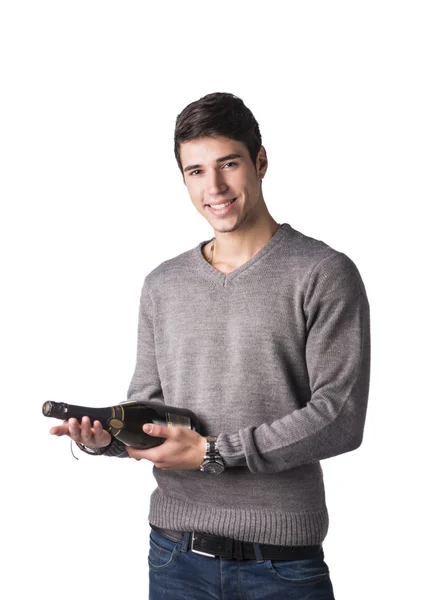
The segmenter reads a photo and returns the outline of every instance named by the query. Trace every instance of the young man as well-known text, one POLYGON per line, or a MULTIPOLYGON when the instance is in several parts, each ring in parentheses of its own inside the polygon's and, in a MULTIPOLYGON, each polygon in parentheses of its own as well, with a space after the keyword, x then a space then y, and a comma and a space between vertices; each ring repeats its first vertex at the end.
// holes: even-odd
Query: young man
MULTIPOLYGON (((356 449, 361 444, 368 398, 370 352, 368 299, 359 273, 353 262, 344 254, 273 219, 266 208, 261 185, 267 169, 267 158, 256 119, 240 99, 230 94, 214 92, 189 105, 178 115, 175 130, 175 155, 193 204, 213 228, 214 237, 159 265, 145 279, 141 295, 136 368, 128 392, 128 400, 157 401, 195 411, 203 427, 203 436, 189 429, 154 426, 148 434, 167 438, 163 445, 147 450, 126 448, 116 441, 105 454, 152 460, 158 486, 152 494, 149 517, 151 526, 149 564, 150 599, 287 599, 331 600, 334 596, 322 546, 329 525, 320 460, 356 449)), ((74 420, 50 431, 66 435, 101 454, 112 440, 97 422, 92 429, 87 418, 80 424, 74 420)))

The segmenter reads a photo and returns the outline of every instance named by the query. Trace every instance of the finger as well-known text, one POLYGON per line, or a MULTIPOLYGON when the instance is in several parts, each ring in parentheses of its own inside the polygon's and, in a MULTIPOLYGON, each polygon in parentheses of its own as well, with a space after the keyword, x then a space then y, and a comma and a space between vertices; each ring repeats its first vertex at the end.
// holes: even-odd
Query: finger
POLYGON ((111 440, 111 434, 103 428, 101 423, 98 421, 93 422, 93 430, 95 446, 98 447, 103 447, 109 444, 111 440))
POLYGON ((104 430, 100 421, 94 421, 93 426, 93 431, 95 443, 98 443, 104 440, 104 434, 105 430, 104 430))
POLYGON ((81 442, 81 428, 79 423, 78 423, 77 419, 73 418, 68 419, 69 430, 69 434, 72 439, 77 442, 81 442))
POLYGON ((134 458, 138 458, 136 456, 133 448, 129 446, 125 446, 125 449, 130 457, 134 458))
POLYGON ((49 431, 50 434, 59 436, 68 435, 69 433, 69 426, 66 424, 60 425, 52 427, 49 431))
POLYGON ((167 438, 171 437, 173 432, 172 428, 158 425, 150 423, 145 423, 142 428, 145 433, 151 436, 156 437, 162 437, 167 438))
POLYGON ((95 420, 93 424, 93 428, 95 436, 101 433, 103 430, 102 424, 97 420, 95 420))
POLYGON ((149 448, 148 450, 144 450, 142 449, 129 446, 126 446, 125 448, 131 458, 134 458, 138 460, 144 459, 153 462, 149 455, 149 448))
POLYGON ((126 446, 125 448, 128 453, 130 457, 135 458, 146 458, 144 457, 143 456, 143 450, 129 446, 126 446))
POLYGON ((91 444, 93 441, 93 433, 91 429, 91 423, 89 417, 85 416, 83 416, 81 420, 81 430, 80 434, 81 438, 81 442, 85 445, 91 444))

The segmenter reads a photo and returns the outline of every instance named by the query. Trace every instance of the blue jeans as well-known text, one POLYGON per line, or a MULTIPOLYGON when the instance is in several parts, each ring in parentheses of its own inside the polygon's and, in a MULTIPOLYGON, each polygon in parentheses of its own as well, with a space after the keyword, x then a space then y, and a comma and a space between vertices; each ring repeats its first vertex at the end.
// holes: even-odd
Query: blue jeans
POLYGON ((266 560, 260 562, 256 560, 232 560, 208 557, 194 553, 188 548, 189 534, 184 534, 183 541, 175 542, 151 529, 148 560, 149 568, 149 600, 334 600, 333 590, 322 548, 316 557, 296 561, 266 560))

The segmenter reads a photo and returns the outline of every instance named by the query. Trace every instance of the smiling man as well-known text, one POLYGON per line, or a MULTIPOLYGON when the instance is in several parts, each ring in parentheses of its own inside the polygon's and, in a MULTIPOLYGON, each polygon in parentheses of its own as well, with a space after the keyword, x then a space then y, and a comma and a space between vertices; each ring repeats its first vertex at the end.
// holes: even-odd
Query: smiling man
POLYGON ((214 137, 202 137, 180 144, 180 158, 184 180, 191 198, 196 208, 208 221, 216 234, 216 238, 203 246, 202 251, 206 257, 210 252, 213 266, 224 273, 229 273, 247 261, 262 248, 277 230, 279 226, 268 212, 262 193, 262 181, 267 169, 267 160, 265 148, 261 145, 254 164, 245 143, 222 136, 214 137), (215 251, 218 245, 218 257, 215 251))
MULTIPOLYGON (((186 429, 155 426, 148 434, 167 438, 162 445, 148 450, 126 449, 119 443, 111 445, 107 454, 152 460, 157 486, 151 497, 149 519, 151 526, 149 560, 150 600, 256 599, 333 600, 333 591, 322 545, 329 526, 320 461, 358 448, 362 441, 367 405, 370 361, 369 306, 363 282, 354 263, 346 255, 272 218, 264 201, 262 186, 268 162, 256 119, 240 98, 228 93, 212 93, 188 105, 177 117, 175 132, 175 157, 193 204, 213 229, 213 237, 158 266, 146 276, 141 294, 136 366, 128 392, 127 400, 158 401, 195 411, 202 425, 202 434, 186 429)), ((81 427, 75 420, 55 430, 91 448, 109 447, 110 435, 84 418, 81 427)))

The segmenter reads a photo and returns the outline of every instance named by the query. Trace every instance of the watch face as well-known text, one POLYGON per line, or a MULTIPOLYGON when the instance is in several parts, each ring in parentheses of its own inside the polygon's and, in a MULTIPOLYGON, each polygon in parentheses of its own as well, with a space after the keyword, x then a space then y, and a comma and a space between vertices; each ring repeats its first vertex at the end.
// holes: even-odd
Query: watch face
POLYGON ((224 466, 219 463, 215 462, 209 462, 204 465, 204 466, 203 470, 207 473, 215 474, 219 474, 223 472, 224 470, 224 466))

